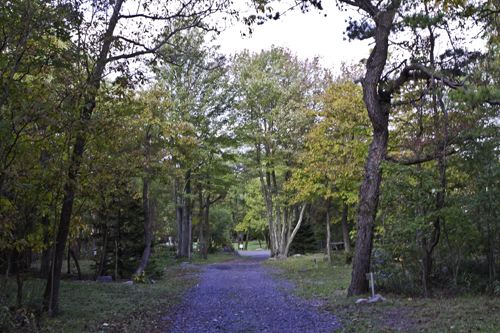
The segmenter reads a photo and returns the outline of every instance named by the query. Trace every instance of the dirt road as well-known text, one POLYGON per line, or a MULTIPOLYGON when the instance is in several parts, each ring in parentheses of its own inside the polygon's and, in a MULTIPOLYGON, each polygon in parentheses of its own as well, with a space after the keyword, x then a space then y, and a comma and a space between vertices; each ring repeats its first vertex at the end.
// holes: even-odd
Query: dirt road
POLYGON ((326 313, 319 313, 316 308, 312 307, 310 302, 300 299, 290 294, 292 284, 274 277, 271 271, 273 269, 261 263, 269 257, 269 251, 243 251, 241 255, 251 255, 251 258, 241 258, 222 264, 214 264, 206 266, 200 269, 200 284, 191 290, 184 303, 178 306, 169 316, 164 318, 168 326, 167 332, 298 332, 334 332, 340 329, 341 325, 336 317, 326 313))

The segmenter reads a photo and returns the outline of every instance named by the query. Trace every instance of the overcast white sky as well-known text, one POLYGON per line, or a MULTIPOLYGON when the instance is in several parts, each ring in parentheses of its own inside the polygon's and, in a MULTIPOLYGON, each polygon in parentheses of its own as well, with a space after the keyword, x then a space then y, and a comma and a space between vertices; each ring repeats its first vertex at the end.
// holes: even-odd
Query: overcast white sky
POLYGON ((338 70, 342 61, 349 63, 358 62, 369 55, 370 46, 367 41, 355 41, 349 42, 343 34, 347 25, 345 21, 350 16, 358 15, 354 11, 342 12, 336 7, 334 1, 323 1, 324 10, 320 12, 315 9, 308 13, 303 13, 299 10, 290 11, 278 21, 271 20, 262 25, 255 25, 253 35, 249 37, 242 37, 240 32, 246 28, 240 24, 230 28, 220 34, 215 43, 221 46, 221 53, 232 54, 248 49, 252 52, 259 52, 263 49, 268 49, 273 45, 287 47, 303 58, 312 58, 317 55, 321 56, 323 66, 333 69, 338 70))
MULTIPOLYGON (((299 10, 290 11, 278 21, 271 20, 262 25, 255 25, 253 35, 249 37, 241 37, 241 31, 246 29, 242 24, 234 26, 221 33, 214 43, 221 46, 221 52, 227 54, 233 54, 247 49, 253 52, 259 52, 263 49, 269 49, 272 45, 288 47, 302 58, 311 58, 317 55, 321 56, 323 66, 332 69, 336 72, 340 67, 341 62, 356 63, 363 59, 368 57, 373 39, 362 41, 357 40, 349 42, 347 36, 343 34, 350 16, 358 18, 362 17, 355 11, 350 9, 346 12, 341 12, 336 6, 334 1, 322 1, 324 11, 313 10, 308 13, 303 13, 299 10)), ((470 32, 462 36, 469 50, 484 48, 484 40, 474 38, 479 32, 479 28, 473 28, 470 32)), ((449 43, 441 41, 437 46, 436 55, 450 48, 449 43)))

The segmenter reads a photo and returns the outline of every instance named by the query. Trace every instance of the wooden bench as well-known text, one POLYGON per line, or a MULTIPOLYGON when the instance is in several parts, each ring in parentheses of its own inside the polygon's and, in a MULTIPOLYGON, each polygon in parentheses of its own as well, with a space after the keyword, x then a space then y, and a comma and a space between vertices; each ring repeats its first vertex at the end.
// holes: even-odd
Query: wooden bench
POLYGON ((330 245, 332 247, 332 251, 334 247, 336 251, 339 251, 339 247, 342 246, 344 246, 344 242, 331 242, 330 245))

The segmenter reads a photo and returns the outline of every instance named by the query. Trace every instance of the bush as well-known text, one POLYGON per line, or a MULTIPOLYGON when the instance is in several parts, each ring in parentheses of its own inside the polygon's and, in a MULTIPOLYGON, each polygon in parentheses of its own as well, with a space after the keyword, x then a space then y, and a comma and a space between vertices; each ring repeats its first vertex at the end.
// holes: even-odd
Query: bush
MULTIPOLYGON (((420 284, 420 280, 412 273, 413 269, 405 269, 403 262, 395 262, 392 254, 380 248, 373 250, 371 262, 372 266, 372 271, 377 274, 376 285, 378 289, 388 292, 405 295, 416 295, 421 294, 422 290, 420 284)), ((413 266, 408 264, 405 266, 413 266)))

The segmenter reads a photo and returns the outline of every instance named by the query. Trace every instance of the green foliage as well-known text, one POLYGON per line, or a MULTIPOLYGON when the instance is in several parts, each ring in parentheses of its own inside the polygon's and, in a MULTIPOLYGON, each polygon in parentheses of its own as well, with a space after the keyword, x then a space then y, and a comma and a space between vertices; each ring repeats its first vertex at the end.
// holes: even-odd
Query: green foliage
POLYGON ((136 283, 148 284, 151 283, 149 277, 148 278, 145 271, 142 271, 140 275, 133 274, 133 282, 136 283))
POLYGON ((349 204, 356 203, 358 187, 361 180, 363 167, 368 147, 367 143, 371 130, 362 97, 361 87, 353 82, 354 78, 359 74, 359 67, 342 65, 342 74, 331 83, 328 89, 321 97, 323 108, 309 111, 309 116, 318 119, 305 138, 305 149, 298 160, 300 167, 296 169, 288 187, 295 192, 295 200, 314 201, 317 197, 332 198, 337 202, 345 199, 349 204))
POLYGON ((493 289, 493 293, 495 296, 499 296, 500 294, 500 281, 498 280, 494 280, 496 281, 493 281, 492 285, 493 289))
POLYGON ((296 287, 294 288, 293 292, 304 298, 311 299, 327 299, 334 302, 345 298, 351 277, 351 267, 345 267, 341 254, 332 254, 332 263, 335 268, 329 267, 327 263, 327 257, 323 254, 315 254, 290 258, 286 260, 270 261, 264 263, 275 266, 282 270, 278 275, 292 281, 296 287), (317 270, 313 259, 318 260, 318 268, 317 270))
MULTIPOLYGON (((122 195, 114 197, 108 208, 102 210, 97 214, 97 218, 93 224, 95 232, 92 236, 97 240, 97 245, 102 248, 104 240, 104 233, 107 229, 108 234, 107 245, 107 259, 104 264, 101 276, 108 275, 114 276, 116 264, 118 271, 118 278, 129 278, 135 271, 145 246, 144 242, 143 211, 141 199, 134 196, 134 194, 128 191, 124 191, 122 195)), ((146 276, 150 279, 160 279, 163 275, 163 269, 158 266, 155 259, 150 259, 146 268, 146 276)), ((99 267, 101 258, 104 252, 100 250, 94 266, 95 272, 99 267)), ((154 249, 154 241, 151 248, 154 249)))
POLYGON ((307 254, 314 253, 318 251, 318 247, 317 245, 316 238, 313 226, 311 222, 304 221, 298 231, 290 246, 290 254, 307 254))
POLYGON ((231 212, 227 210, 223 207, 214 207, 210 212, 210 220, 213 224, 213 228, 212 226, 210 232, 212 242, 209 247, 209 252, 213 253, 220 250, 226 246, 232 246, 231 238, 229 232, 234 224, 231 212))

